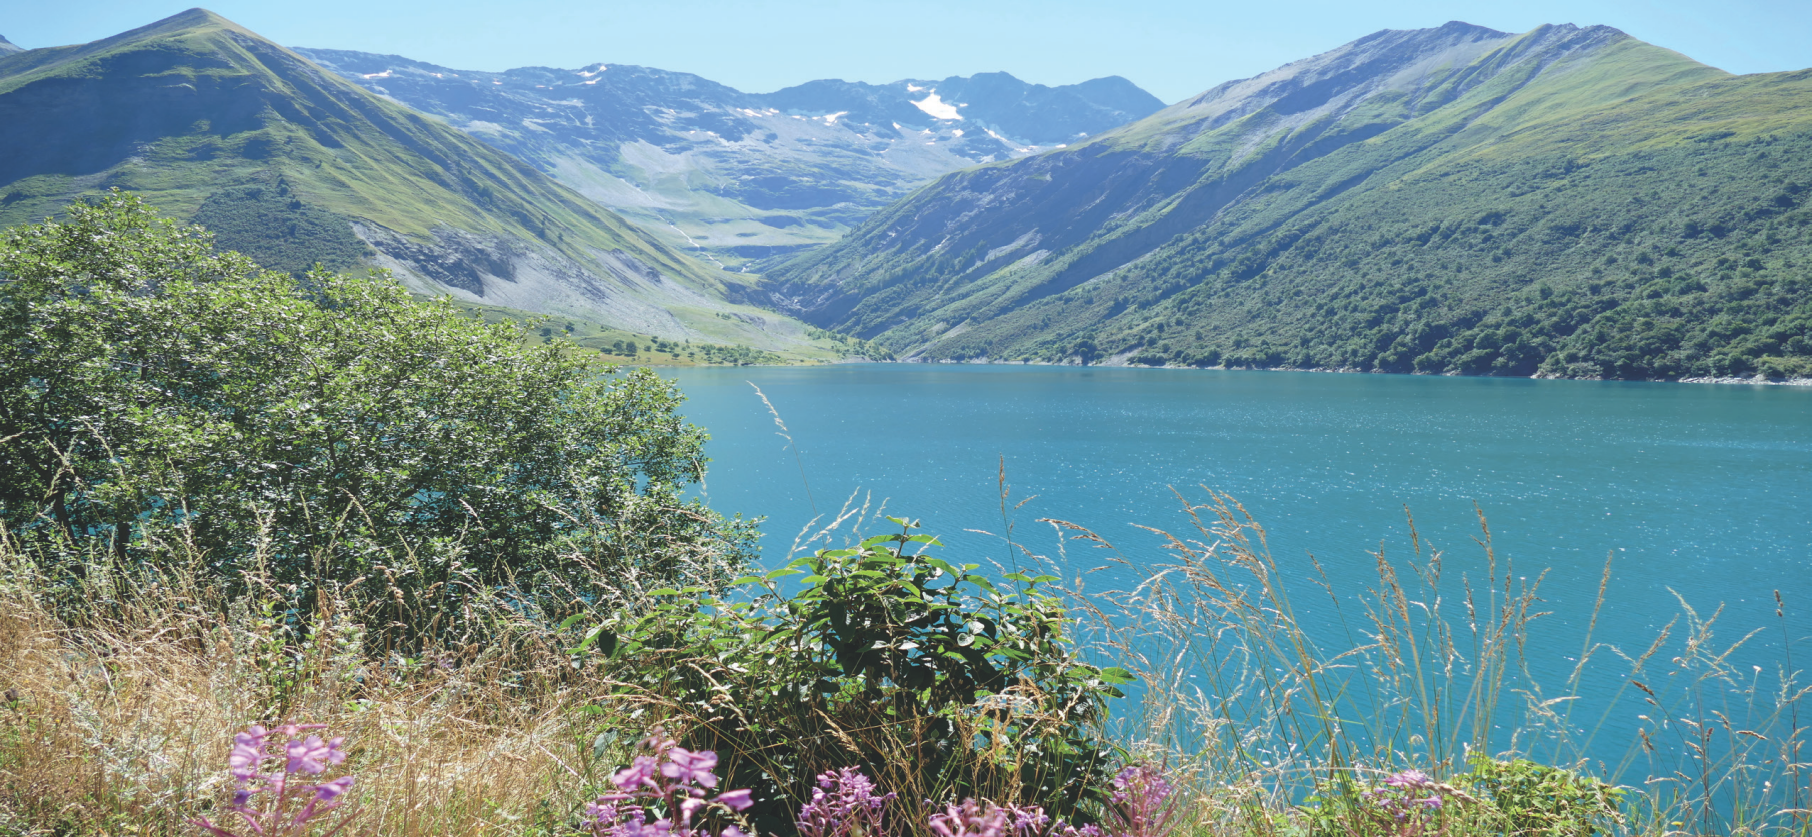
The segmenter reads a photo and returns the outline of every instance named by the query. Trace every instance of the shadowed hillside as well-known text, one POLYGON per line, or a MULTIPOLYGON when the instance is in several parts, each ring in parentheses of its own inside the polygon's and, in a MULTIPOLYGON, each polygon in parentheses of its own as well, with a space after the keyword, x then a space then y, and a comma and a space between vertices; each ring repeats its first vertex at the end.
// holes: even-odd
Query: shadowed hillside
POLYGON ((0 226, 34 221, 60 212, 72 197, 118 188, 142 193, 153 205, 211 228, 221 246, 240 250, 272 267, 294 272, 318 262, 336 270, 367 263, 391 268, 418 293, 453 295, 465 302, 580 318, 639 333, 777 348, 808 344, 796 322, 728 302, 741 291, 734 278, 675 251, 527 165, 432 119, 369 94, 219 16, 197 9, 91 44, 16 52, 0 57, 0 226))

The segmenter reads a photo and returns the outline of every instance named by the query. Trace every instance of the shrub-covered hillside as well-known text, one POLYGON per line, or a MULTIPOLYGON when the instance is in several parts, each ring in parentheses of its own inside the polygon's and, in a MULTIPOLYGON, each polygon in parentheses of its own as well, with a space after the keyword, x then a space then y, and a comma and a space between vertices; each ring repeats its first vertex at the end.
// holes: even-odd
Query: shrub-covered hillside
POLYGON ((773 301, 817 325, 867 337, 907 357, 1349 369, 1400 372, 1634 378, 1812 375, 1810 266, 1812 259, 1812 71, 1735 77, 1604 27, 1549 26, 1518 36, 1452 22, 1437 29, 1378 33, 1327 53, 1221 87, 1077 147, 951 175, 877 215, 837 245, 801 257, 770 274, 773 301))

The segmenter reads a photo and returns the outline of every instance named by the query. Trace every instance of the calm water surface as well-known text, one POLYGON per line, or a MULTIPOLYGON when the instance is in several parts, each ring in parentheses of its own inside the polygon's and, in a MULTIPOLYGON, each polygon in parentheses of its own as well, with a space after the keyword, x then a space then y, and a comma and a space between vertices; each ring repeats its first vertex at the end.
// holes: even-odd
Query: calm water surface
MULTIPOLYGON (((1782 642, 1772 591, 1787 597, 1791 636, 1812 636, 1812 388, 1265 372, 1008 366, 848 365, 834 367, 668 370, 690 398, 683 411, 712 434, 707 494, 713 508, 765 517, 764 559, 777 564, 814 513, 831 513, 855 490, 886 500, 888 513, 920 519, 962 561, 1007 560, 1001 541, 967 530, 1002 530, 996 478, 1002 458, 1015 499, 1037 496, 1015 514, 1017 537, 1039 552, 1056 555, 1056 540, 1041 516, 1074 521, 1108 537, 1134 562, 1162 563, 1161 540, 1134 524, 1180 531, 1187 526, 1171 487, 1201 500, 1201 485, 1233 494, 1268 528, 1274 553, 1285 563, 1313 552, 1341 590, 1374 581, 1372 549, 1408 552, 1406 505, 1423 537, 1476 579, 1481 564, 1475 503, 1488 517, 1497 553, 1527 575, 1551 569, 1540 589, 1555 647, 1531 650, 1538 672, 1565 672, 1579 644, 1607 554, 1614 558, 1614 576, 1598 638, 1639 650, 1679 608, 1675 592, 1706 615, 1723 604, 1724 637, 1766 626, 1754 646, 1757 661, 1777 655, 1782 642), (797 441, 799 461, 777 430, 750 382, 766 393, 797 441)), ((1130 585, 1134 574, 1117 568, 1091 577, 1090 590, 1130 585)), ((1100 563, 1093 553, 1070 547, 1072 570, 1100 563)), ((1309 602, 1307 620, 1331 620, 1330 606, 1309 602)))

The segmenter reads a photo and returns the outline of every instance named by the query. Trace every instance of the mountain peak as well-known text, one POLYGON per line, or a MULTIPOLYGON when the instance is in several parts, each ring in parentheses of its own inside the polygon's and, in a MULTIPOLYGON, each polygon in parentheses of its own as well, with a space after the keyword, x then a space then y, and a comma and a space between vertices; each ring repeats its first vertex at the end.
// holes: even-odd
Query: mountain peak
POLYGON ((166 36, 189 30, 223 28, 238 31, 248 35, 252 33, 225 17, 201 7, 194 7, 138 28, 103 40, 115 42, 149 36, 166 36))
POLYGON ((1487 37, 1500 37, 1511 34, 1458 20, 1451 20, 1429 31, 1449 33, 1469 33, 1487 37))
POLYGON ((24 49, 10 42, 2 35, 0 35, 0 55, 9 54, 17 52, 24 51, 24 49))
POLYGON ((144 29, 159 28, 191 28, 205 26, 227 26, 239 28, 237 24, 222 15, 201 7, 193 7, 150 24, 144 29))

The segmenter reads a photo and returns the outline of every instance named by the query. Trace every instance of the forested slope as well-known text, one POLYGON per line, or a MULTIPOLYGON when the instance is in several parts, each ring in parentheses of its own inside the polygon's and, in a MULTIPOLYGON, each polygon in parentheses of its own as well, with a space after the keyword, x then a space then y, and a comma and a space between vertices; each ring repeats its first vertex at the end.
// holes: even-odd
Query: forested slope
POLYGON ((1451 23, 1439 29, 1381 33, 1252 79, 1229 83, 1082 146, 951 175, 877 216, 835 247, 806 255, 772 274, 774 302, 813 322, 869 338, 924 359, 990 359, 1349 369, 1409 372, 1643 378, 1722 375, 1802 376, 1812 372, 1807 264, 1812 262, 1812 212, 1804 208, 1812 178, 1812 72, 1735 77, 1607 28, 1544 27, 1520 36, 1451 23))

